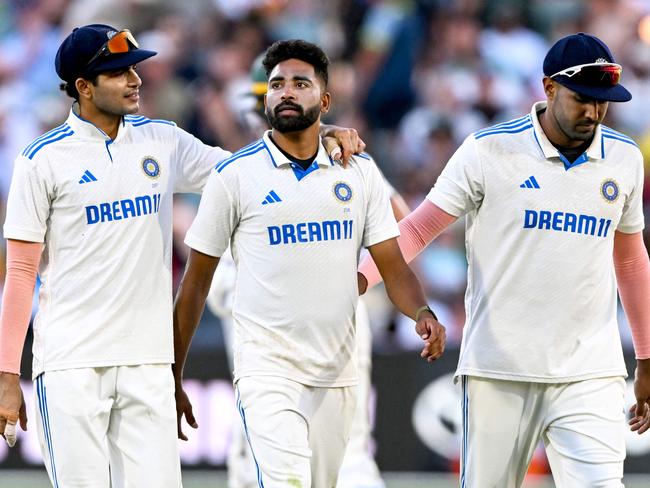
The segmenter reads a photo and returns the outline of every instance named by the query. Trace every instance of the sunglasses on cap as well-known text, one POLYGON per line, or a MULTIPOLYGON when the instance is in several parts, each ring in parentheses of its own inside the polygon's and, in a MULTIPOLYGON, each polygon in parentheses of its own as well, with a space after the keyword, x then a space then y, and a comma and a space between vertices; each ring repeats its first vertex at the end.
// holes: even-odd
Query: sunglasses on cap
POLYGON ((578 84, 594 86, 616 86, 620 81, 622 72, 622 68, 619 64, 613 63, 599 63, 597 62, 573 66, 560 71, 550 76, 551 79, 557 76, 566 76, 578 84))
POLYGON ((136 49, 140 47, 129 29, 125 29, 118 32, 105 42, 90 60, 86 64, 87 67, 102 56, 107 56, 111 54, 116 54, 129 52, 132 47, 136 49))

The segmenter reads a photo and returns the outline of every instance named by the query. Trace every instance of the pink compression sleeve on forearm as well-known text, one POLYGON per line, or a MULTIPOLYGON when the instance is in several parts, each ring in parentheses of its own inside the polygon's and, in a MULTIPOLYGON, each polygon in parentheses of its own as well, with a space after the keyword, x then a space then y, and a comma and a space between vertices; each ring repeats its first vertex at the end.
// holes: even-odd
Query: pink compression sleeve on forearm
POLYGON ((633 234, 626 234, 617 232, 615 236, 614 253, 614 262, 620 298, 629 323, 637 359, 650 359, 650 263, 641 232, 633 234))
MULTIPOLYGON (((426 198, 412 213, 399 222, 400 236, 397 241, 407 263, 411 261, 434 239, 458 218, 447 213, 426 198)), ((358 271, 364 275, 368 281, 368 289, 383 280, 371 256, 369 254, 361 263, 358 271)))
POLYGON ((2 300, 2 309, 0 313, 0 371, 19 374, 22 351, 31 315, 32 300, 43 244, 12 240, 7 240, 7 269, 2 300))

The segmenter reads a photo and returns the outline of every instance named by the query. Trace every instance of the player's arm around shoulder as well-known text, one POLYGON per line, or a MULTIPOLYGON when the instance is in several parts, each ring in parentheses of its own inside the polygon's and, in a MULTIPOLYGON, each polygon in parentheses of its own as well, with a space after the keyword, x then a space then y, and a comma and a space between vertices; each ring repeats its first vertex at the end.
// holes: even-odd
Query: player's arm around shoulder
POLYGON ((179 192, 200 193, 213 170, 224 161, 232 156, 230 152, 221 148, 207 145, 193 135, 174 125, 166 128, 174 133, 170 135, 175 138, 176 143, 174 163, 175 167, 175 191, 179 192))
POLYGON ((446 340, 446 334, 444 326, 438 322, 437 318, 428 306, 422 287, 414 273, 406 263, 399 248, 396 238, 392 238, 370 246, 368 249, 385 283, 387 294, 395 306, 403 313, 416 321, 415 330, 425 343, 420 356, 431 362, 440 357, 444 351, 446 340))
POLYGON ((344 167, 348 165, 353 154, 357 154, 362 152, 366 146, 356 130, 352 128, 346 128, 325 124, 321 124, 320 130, 320 134, 324 139, 324 143, 328 153, 333 159, 341 161, 344 167))

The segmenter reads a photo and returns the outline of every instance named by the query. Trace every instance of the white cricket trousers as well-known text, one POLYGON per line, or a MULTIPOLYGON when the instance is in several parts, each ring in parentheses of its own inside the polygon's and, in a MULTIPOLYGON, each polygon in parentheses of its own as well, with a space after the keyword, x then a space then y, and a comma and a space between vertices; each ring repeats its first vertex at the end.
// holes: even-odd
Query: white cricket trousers
POLYGON ((169 364, 70 369, 43 373, 34 382, 38 434, 46 468, 54 488, 177 488, 182 487, 177 435, 173 377, 169 364))
POLYGON ((356 387, 316 387, 304 385, 285 378, 268 376, 257 376, 240 378, 236 383, 237 406, 242 419, 255 464, 258 487, 263 488, 335 488, 339 471, 349 436, 350 427, 356 404, 356 387))
POLYGON ((600 378, 568 383, 553 384, 499 380, 463 375, 463 438, 461 458, 461 488, 517 488, 521 486, 534 450, 540 439, 544 442, 556 488, 621 488, 625 455, 625 382, 622 377, 600 378))

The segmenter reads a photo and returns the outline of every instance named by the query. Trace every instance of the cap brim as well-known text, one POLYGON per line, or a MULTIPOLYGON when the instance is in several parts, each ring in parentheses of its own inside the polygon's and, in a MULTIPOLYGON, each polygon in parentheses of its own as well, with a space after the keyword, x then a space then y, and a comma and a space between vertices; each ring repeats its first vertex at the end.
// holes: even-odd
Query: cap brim
POLYGON ((602 101, 621 102, 626 102, 631 100, 632 96, 630 92, 620 84, 608 87, 596 86, 591 86, 572 83, 569 78, 562 77, 558 78, 553 79, 567 88, 580 94, 587 97, 602 101))
POLYGON ((122 54, 115 54, 108 57, 102 58, 92 64, 87 71, 91 73, 98 73, 126 68, 139 63, 157 54, 158 52, 140 49, 136 49, 122 54))

